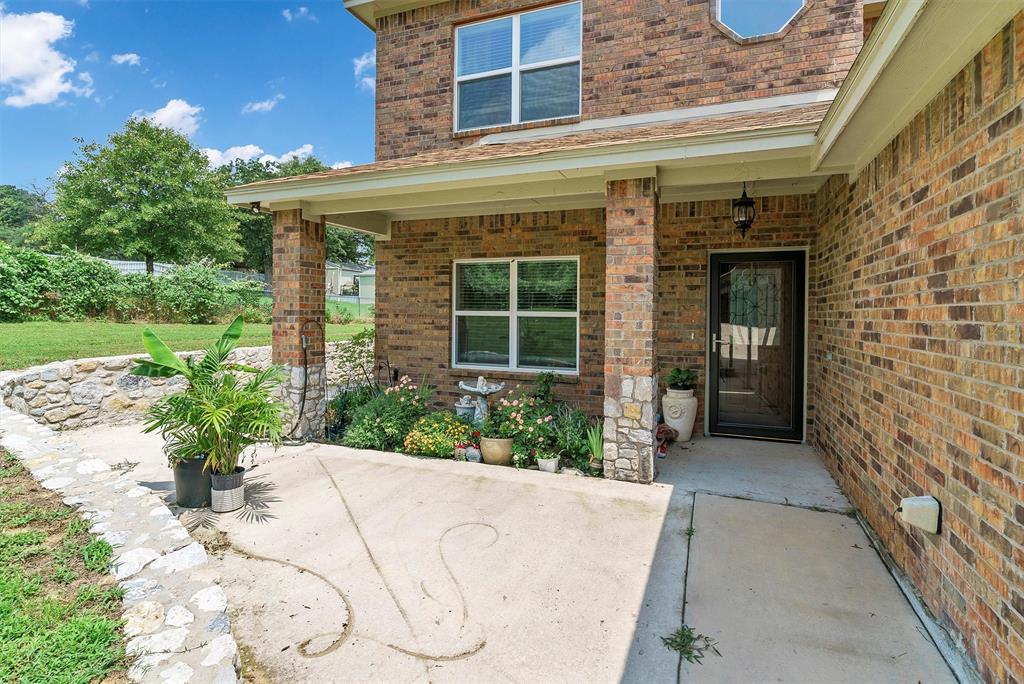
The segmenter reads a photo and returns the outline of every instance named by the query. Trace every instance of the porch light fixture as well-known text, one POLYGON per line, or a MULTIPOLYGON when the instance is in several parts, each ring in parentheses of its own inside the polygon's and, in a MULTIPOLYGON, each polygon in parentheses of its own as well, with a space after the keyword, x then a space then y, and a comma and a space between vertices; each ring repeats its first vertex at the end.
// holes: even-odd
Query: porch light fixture
POLYGON ((733 200, 732 205, 732 217, 734 222, 742 237, 744 237, 752 225, 755 217, 754 200, 747 195, 745 182, 744 181, 742 194, 740 198, 733 200))

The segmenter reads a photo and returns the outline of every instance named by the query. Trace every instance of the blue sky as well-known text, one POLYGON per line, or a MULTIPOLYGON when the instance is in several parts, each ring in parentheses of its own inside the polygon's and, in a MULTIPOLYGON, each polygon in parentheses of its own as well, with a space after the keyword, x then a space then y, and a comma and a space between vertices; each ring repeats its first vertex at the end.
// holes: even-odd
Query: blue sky
POLYGON ((374 34, 344 10, 341 0, 291 3, 226 0, 144 2, 89 0, 59 2, 2 0, 0 29, 0 184, 45 185, 77 147, 74 137, 102 141, 134 114, 147 114, 185 133, 216 160, 230 148, 245 156, 281 155, 309 150, 328 164, 362 163, 373 160, 374 34))

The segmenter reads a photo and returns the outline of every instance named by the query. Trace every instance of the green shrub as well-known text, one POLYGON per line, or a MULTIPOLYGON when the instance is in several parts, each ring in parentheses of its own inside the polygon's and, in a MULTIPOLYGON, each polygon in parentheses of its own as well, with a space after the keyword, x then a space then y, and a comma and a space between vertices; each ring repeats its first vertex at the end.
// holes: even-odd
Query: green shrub
POLYGON ((514 438, 513 462, 516 467, 526 467, 538 451, 547 451, 555 442, 554 413, 558 407, 539 399, 535 396, 523 391, 514 391, 497 401, 489 415, 484 427, 484 435, 490 437, 514 438))
POLYGON ((590 452, 587 440, 587 434, 590 427, 588 416, 581 411, 562 404, 557 409, 555 420, 555 445, 564 462, 584 472, 589 469, 590 452))
POLYGON ((382 394, 382 389, 375 383, 369 383, 338 392, 328 404, 325 416, 327 439, 332 442, 341 439, 351 423, 356 410, 382 394))
POLYGON ((0 242, 0 321, 9 322, 22 322, 38 315, 44 307, 46 300, 44 294, 50 281, 50 260, 44 255, 33 250, 14 248, 0 242))
POLYGON ((405 438, 417 420, 428 412, 428 402, 433 389, 428 386, 421 387, 413 383, 408 376, 404 376, 395 387, 387 387, 381 395, 369 401, 353 413, 351 425, 345 433, 342 443, 349 447, 390 451, 399 450, 403 445, 405 438))
POLYGON ((471 437, 471 428, 460 420, 452 411, 442 411, 428 414, 418 419, 404 441, 404 452, 408 454, 445 458, 453 458, 455 446, 463 443, 471 437))
POLYGON ((116 306, 124 278, 117 269, 101 260, 64 247, 58 258, 51 260, 49 281, 46 295, 48 300, 48 315, 58 320, 76 320, 105 316, 116 306))
POLYGON ((242 311, 243 320, 247 323, 268 324, 272 323, 272 305, 270 301, 261 300, 253 304, 247 305, 242 311))

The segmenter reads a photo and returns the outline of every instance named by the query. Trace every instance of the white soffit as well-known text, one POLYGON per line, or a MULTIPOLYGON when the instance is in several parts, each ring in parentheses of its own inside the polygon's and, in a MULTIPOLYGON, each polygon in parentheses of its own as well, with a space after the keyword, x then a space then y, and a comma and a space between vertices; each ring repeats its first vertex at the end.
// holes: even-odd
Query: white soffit
POLYGON ((818 132, 819 147, 815 163, 820 170, 856 174, 880 152, 935 96, 1024 6, 1024 0, 889 0, 876 25, 835 99, 818 132))
POLYGON ((379 17, 433 4, 439 4, 445 0, 344 0, 344 7, 372 30, 376 30, 375 19, 379 17))

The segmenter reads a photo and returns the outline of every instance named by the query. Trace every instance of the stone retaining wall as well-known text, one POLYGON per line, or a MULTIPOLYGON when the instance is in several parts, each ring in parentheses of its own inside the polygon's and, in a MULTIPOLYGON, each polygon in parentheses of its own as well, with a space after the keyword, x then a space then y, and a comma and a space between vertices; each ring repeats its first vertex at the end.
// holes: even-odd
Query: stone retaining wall
MULTIPOLYGON (((0 373, 0 394, 5 405, 57 430, 75 429, 98 424, 121 424, 140 420, 148 407, 158 398, 185 387, 184 378, 149 378, 130 375, 134 359, 149 357, 142 354, 61 361, 22 370, 0 373)), ((342 368, 339 358, 348 342, 327 343, 327 385, 345 383, 348 369, 342 368)), ((236 348, 229 358, 232 362, 263 368, 271 364, 271 347, 236 348)), ((181 358, 198 355, 203 352, 183 352, 178 354, 181 358)))

